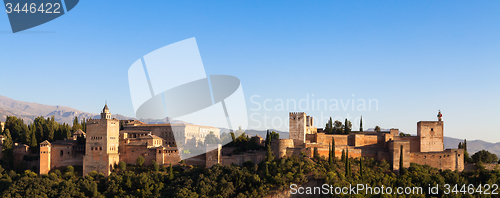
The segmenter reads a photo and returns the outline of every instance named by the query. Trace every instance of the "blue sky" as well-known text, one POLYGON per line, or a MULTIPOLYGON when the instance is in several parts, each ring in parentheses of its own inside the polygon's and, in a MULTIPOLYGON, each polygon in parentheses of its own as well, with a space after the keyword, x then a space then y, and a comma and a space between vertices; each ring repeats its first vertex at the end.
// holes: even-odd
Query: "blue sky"
POLYGON ((436 120, 437 110, 442 109, 445 122, 445 136, 500 142, 499 116, 500 32, 499 1, 466 2, 448 1, 315 1, 172 1, 104 1, 84 0, 65 15, 50 22, 23 32, 11 34, 7 13, 0 15, 0 94, 17 100, 72 107, 87 112, 99 113, 106 99, 113 113, 134 116, 128 85, 127 72, 134 61, 156 49, 195 36, 207 75, 220 74, 233 75, 241 80, 247 104, 250 128, 276 128, 287 131, 288 109, 275 108, 283 100, 315 100, 324 99, 328 101, 378 101, 377 109, 359 110, 340 106, 338 110, 306 109, 306 113, 313 116, 318 120, 322 117, 355 118, 362 115, 365 129, 378 125, 384 128, 398 128, 407 133, 416 133, 416 123, 420 120, 436 120), (267 111, 262 106, 267 98, 266 107, 275 109, 267 111))

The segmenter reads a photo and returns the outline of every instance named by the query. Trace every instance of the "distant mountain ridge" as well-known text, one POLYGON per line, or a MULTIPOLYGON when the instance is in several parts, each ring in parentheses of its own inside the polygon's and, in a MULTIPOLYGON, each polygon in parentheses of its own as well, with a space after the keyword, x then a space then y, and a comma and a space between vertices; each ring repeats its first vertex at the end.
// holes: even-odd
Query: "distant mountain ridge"
MULTIPOLYGON (((56 122, 63 123, 67 123, 72 125, 74 117, 77 116, 80 120, 83 118, 100 118, 99 114, 80 111, 76 109, 68 107, 62 106, 57 105, 57 106, 46 105, 35 103, 19 101, 4 96, 0 96, 0 121, 5 121, 7 116, 15 116, 22 119, 27 123, 33 122, 34 119, 39 116, 47 117, 54 116, 56 122)), ((120 119, 136 119, 117 114, 114 114, 113 117, 120 119)))

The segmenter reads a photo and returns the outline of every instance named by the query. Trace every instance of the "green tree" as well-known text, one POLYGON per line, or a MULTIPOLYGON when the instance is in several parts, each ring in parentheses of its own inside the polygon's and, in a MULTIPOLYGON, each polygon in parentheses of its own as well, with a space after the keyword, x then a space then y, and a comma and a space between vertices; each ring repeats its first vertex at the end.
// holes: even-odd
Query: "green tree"
POLYGON ((404 161, 403 152, 404 154, 403 149, 403 145, 400 145, 400 153, 399 166, 400 174, 404 175, 406 172, 404 166, 404 161))
POLYGON ((328 155, 329 159, 329 165, 332 166, 333 162, 332 153, 332 149, 330 143, 329 144, 329 157, 328 155))
POLYGON ((268 144, 266 147, 266 162, 270 162, 274 160, 274 158, 273 154, 271 150, 271 144, 268 144))
POLYGON ((267 177, 270 177, 271 176, 269 172, 268 164, 270 163, 266 162, 265 165, 265 173, 267 177))
POLYGON ((143 165, 145 161, 144 157, 140 156, 139 156, 136 161, 136 164, 139 166, 143 166, 143 165))
POLYGON ((347 120, 347 119, 346 117, 344 124, 344 133, 346 134, 350 133, 352 128, 352 124, 351 122, 347 120))
MULTIPOLYGON (((30 148, 34 149, 37 148, 38 148, 37 145, 37 141, 35 131, 33 130, 31 134, 30 142, 29 144, 30 148)), ((34 130, 34 127, 33 128, 34 130)))
POLYGON ((360 129, 359 129, 362 133, 363 131, 363 125, 362 121, 362 117, 361 115, 360 122, 360 129))
POLYGON ((157 164, 155 160, 152 160, 152 164, 155 171, 156 172, 158 172, 160 168, 158 164, 158 162, 157 164))
POLYGON ((120 161, 119 164, 118 164, 121 170, 121 171, 125 171, 126 169, 126 163, 122 161, 120 161))
POLYGON ((205 137, 205 141, 204 143, 205 145, 210 144, 218 144, 220 143, 220 139, 215 135, 213 131, 209 131, 211 132, 205 137))
POLYGON ((314 157, 313 155, 314 159, 318 160, 319 158, 318 148, 316 147, 314 147, 314 157))
POLYGON ((342 134, 344 129, 343 124, 341 121, 336 120, 335 122, 334 120, 333 126, 334 130, 333 133, 336 134, 342 134))
POLYGON ((365 180, 364 179, 363 172, 363 157, 360 157, 359 160, 359 169, 361 181, 365 180))
POLYGON ((236 140, 235 135, 233 132, 230 132, 233 144, 235 144, 236 140))
POLYGON ((265 147, 268 148, 266 147, 270 144, 271 140, 270 133, 268 129, 266 132, 265 147))
POLYGON ((381 128, 379 126, 375 126, 375 127, 374 131, 379 132, 381 131, 381 128))
POLYGON ((270 134, 271 140, 274 139, 279 139, 279 133, 278 133, 274 131, 273 130, 270 134))
POLYGON ((470 156, 467 150, 467 142, 465 138, 464 141, 462 145, 462 146, 464 150, 464 161, 468 163, 472 163, 473 161, 473 160, 470 156))
POLYGON ((493 163, 498 161, 498 157, 494 154, 489 152, 489 151, 484 150, 480 150, 472 155, 472 161, 475 163, 481 162, 484 163, 493 163))
POLYGON ((346 177, 350 177, 351 175, 351 168, 349 156, 348 151, 348 149, 346 149, 345 162, 346 177))
POLYGON ((341 161, 345 161, 345 154, 346 154, 344 149, 342 150, 341 161))
POLYGON ((335 140, 333 136, 332 139, 332 152, 331 150, 332 154, 331 154, 334 161, 336 158, 335 147, 336 149, 335 144, 335 140))
POLYGON ((174 179, 173 168, 171 163, 170 162, 169 171, 169 180, 172 181, 174 179))
POLYGON ((334 132, 334 128, 331 116, 329 120, 326 124, 325 129, 325 130, 327 134, 333 134, 334 132))
POLYGON ((5 139, 4 140, 2 148, 2 159, 3 165, 8 168, 14 168, 13 165, 14 158, 13 151, 13 141, 9 129, 5 129, 3 134, 5 139))
POLYGON ((80 129, 81 131, 82 127, 81 124, 80 124, 77 116, 75 116, 73 121, 73 125, 72 130, 74 132, 80 129))
POLYGON ((81 124, 80 122, 81 130, 84 132, 86 132, 86 119, 84 119, 86 118, 82 119, 81 124))

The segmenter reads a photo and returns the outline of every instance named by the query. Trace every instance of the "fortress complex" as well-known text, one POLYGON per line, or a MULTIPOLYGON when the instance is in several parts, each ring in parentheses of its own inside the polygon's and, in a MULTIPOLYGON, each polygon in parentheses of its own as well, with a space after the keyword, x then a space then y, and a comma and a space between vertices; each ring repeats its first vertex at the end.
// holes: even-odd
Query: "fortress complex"
POLYGON ((417 122, 417 136, 400 136, 399 129, 391 129, 387 132, 376 132, 372 131, 362 132, 351 132, 348 134, 327 134, 313 126, 313 118, 302 112, 289 114, 289 139, 272 140, 272 149, 275 155, 279 157, 294 155, 299 155, 302 151, 312 158, 315 149, 317 149, 319 154, 328 157, 329 147, 333 139, 335 142, 335 156, 340 157, 343 150, 349 151, 349 157, 369 157, 379 160, 385 160, 391 163, 394 170, 399 170, 400 150, 403 149, 403 166, 407 168, 412 163, 427 165, 440 169, 446 169, 462 171, 464 168, 464 149, 444 149, 443 137, 444 127, 441 114, 438 115, 438 121, 423 121, 417 122))
MULTIPOLYGON (((116 164, 122 161, 128 164, 135 164, 138 157, 142 156, 145 160, 145 165, 150 165, 153 160, 160 165, 179 164, 181 159, 180 152, 183 152, 181 144, 199 145, 200 142, 204 142, 205 137, 212 132, 219 138, 220 128, 183 123, 157 124, 148 124, 135 120, 118 120, 112 117, 106 104, 101 113, 101 119, 87 119, 86 132, 76 131, 71 140, 45 141, 40 144, 39 174, 45 174, 55 167, 68 166, 83 166, 84 176, 93 170, 108 176, 116 164)), ((343 150, 349 151, 349 157, 370 157, 380 161, 385 160, 392 164, 393 170, 399 170, 401 152, 403 156, 403 167, 409 167, 413 163, 431 166, 440 169, 447 169, 460 171, 464 170, 464 149, 444 149, 443 138, 444 126, 440 113, 437 121, 421 121, 417 123, 417 136, 400 136, 399 129, 391 129, 387 132, 363 131, 354 131, 347 134, 327 134, 321 129, 314 127, 314 119, 302 112, 298 113, 292 111, 289 115, 289 139, 273 139, 271 143, 271 149, 277 158, 287 157, 304 153, 309 157, 313 157, 314 152, 317 148, 319 154, 327 157, 332 139, 335 143, 335 155, 340 158, 343 150)), ((185 160, 186 164, 210 167, 216 164, 228 165, 233 164, 240 165, 249 160, 255 163, 259 163, 265 159, 265 150, 251 151, 237 154, 233 153, 235 148, 223 148, 219 145, 208 145, 197 148, 206 150, 205 154, 197 155, 185 160)), ((14 152, 19 162, 28 152, 29 146, 16 144, 14 152)), ((255 138, 260 143, 264 142, 262 138, 255 138)))
MULTIPOLYGON (((72 140, 60 140, 52 142, 46 141, 40 143, 40 157, 39 166, 40 174, 46 174, 52 169, 56 167, 67 166, 83 166, 83 174, 85 175, 92 171, 96 171, 108 176, 116 164, 122 161, 128 164, 135 164, 138 157, 141 156, 145 158, 145 165, 150 165, 153 159, 160 165, 178 164, 181 160, 174 136, 178 138, 178 143, 194 143, 194 145, 204 142, 205 137, 212 132, 219 138, 220 129, 214 127, 202 126, 184 123, 162 124, 146 124, 142 122, 134 120, 119 120, 111 117, 111 114, 106 104, 101 113, 101 119, 88 119, 86 122, 86 133, 79 131, 75 132, 72 140)), ((215 163, 220 162, 217 158, 215 163)))

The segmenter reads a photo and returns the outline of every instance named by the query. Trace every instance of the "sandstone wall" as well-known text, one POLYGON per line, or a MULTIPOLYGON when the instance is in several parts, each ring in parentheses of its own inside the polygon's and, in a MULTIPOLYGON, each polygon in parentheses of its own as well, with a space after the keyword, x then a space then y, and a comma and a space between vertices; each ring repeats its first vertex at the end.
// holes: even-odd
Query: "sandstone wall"
POLYGON ((272 140, 271 141, 271 149, 273 153, 273 155, 277 158, 281 158, 285 156, 286 156, 287 148, 294 148, 294 141, 291 139, 274 139, 272 140))
POLYGON ((302 112, 297 113, 291 112, 293 113, 289 113, 289 139, 293 139, 294 140, 298 143, 305 143, 306 125, 306 114, 302 112))
POLYGON ((448 149, 442 152, 427 152, 411 153, 411 162, 429 166, 440 169, 446 169, 462 171, 464 168, 464 160, 463 149, 448 149))
POLYGON ((51 166, 50 164, 51 169, 55 167, 68 166, 81 166, 83 163, 83 159, 84 155, 80 153, 74 153, 72 146, 73 145, 56 145, 52 144, 51 152, 51 166))
POLYGON ((265 160, 266 151, 258 151, 256 152, 249 153, 239 154, 241 155, 223 156, 221 157, 222 165, 229 165, 234 164, 240 166, 242 166, 244 162, 251 160, 254 164, 257 164, 265 160))
POLYGON ((393 170, 394 170, 398 171, 400 168, 400 164, 401 146, 403 146, 403 166, 407 169, 410 165, 411 160, 410 157, 410 144, 408 141, 400 140, 396 140, 389 142, 389 152, 392 153, 392 162, 393 170))
POLYGON ((444 150, 443 137, 443 122, 441 121, 421 121, 417 123, 417 134, 420 138, 420 152, 429 152, 442 151, 444 150))

